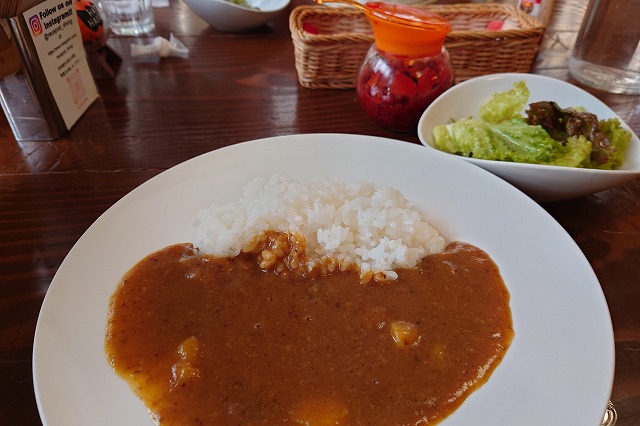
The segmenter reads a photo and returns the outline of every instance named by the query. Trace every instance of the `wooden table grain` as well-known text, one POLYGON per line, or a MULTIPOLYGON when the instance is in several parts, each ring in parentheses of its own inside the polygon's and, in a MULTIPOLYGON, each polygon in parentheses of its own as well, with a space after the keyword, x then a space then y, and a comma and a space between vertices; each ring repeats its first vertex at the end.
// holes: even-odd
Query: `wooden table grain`
MULTIPOLYGON (((55 142, 16 142, 4 116, 0 116, 0 425, 41 425, 34 394, 31 365, 34 331, 41 304, 56 270, 81 234, 110 206, 134 188, 168 168, 197 155, 243 141, 272 136, 298 133, 331 132, 384 136, 419 143, 416 135, 395 134, 380 129, 363 113, 352 90, 308 90, 298 85, 286 13, 264 28, 251 33, 232 34, 216 32, 194 15, 182 0, 170 0, 170 7, 154 9, 157 25, 156 34, 167 38, 171 32, 189 48, 189 59, 144 57, 130 57, 131 38, 111 38, 110 45, 124 58, 115 78, 97 80, 100 98, 65 137, 55 142)), ((609 305, 615 333, 616 369, 612 397, 620 426, 640 424, 640 188, 640 179, 619 187, 579 199, 542 205, 570 234, 584 252, 599 279, 609 305)), ((554 12, 532 72, 572 81, 567 70, 569 54, 584 12, 585 2, 574 0, 555 0, 554 12)), ((609 94, 587 89, 613 108, 635 131, 640 134, 640 97, 609 94)), ((293 0, 295 5, 307 0, 293 0)))

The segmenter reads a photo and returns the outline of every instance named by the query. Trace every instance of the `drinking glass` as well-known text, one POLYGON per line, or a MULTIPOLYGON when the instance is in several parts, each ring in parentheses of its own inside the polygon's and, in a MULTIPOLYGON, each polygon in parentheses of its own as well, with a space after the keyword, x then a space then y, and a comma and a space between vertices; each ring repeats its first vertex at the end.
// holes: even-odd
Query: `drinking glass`
POLYGON ((103 13, 103 17, 114 34, 126 36, 134 36, 146 34, 152 32, 155 28, 153 12, 151 0, 100 0, 100 5, 103 13))
POLYGON ((640 0, 590 0, 570 58, 569 67, 571 75, 577 80, 585 85, 613 93, 632 94, 640 94, 640 26, 637 21, 640 16, 640 0))

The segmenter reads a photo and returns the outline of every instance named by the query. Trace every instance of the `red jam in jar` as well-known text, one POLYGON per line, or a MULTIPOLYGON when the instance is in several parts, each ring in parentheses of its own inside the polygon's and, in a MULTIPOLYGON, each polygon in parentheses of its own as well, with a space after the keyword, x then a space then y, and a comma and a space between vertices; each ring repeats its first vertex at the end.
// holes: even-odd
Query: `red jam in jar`
POLYGON ((453 74, 447 52, 443 51, 437 55, 424 58, 414 58, 399 56, 380 51, 374 45, 368 51, 357 77, 356 85, 357 97, 363 109, 377 124, 386 129, 398 132, 411 132, 416 131, 418 122, 423 112, 439 95, 452 86, 453 82, 453 74))
POLYGON ((419 119, 429 104, 453 84, 453 73, 448 54, 444 46, 445 35, 450 31, 450 24, 441 17, 417 8, 408 6, 381 2, 365 3, 367 17, 371 23, 376 43, 368 51, 357 75, 356 84, 357 97, 364 111, 371 116, 378 125, 389 130, 399 132, 416 132, 419 119))

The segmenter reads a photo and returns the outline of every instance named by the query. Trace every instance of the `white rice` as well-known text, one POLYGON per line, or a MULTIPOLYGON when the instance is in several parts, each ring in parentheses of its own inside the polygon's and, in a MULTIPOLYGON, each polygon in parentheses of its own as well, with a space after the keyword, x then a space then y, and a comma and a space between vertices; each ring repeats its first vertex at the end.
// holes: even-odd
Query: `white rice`
POLYGON ((240 201, 211 206, 199 212, 194 244, 202 253, 218 256, 235 256, 249 246, 252 238, 267 231, 276 231, 302 234, 306 240, 306 253, 309 258, 308 269, 312 268, 315 263, 327 258, 335 259, 341 264, 347 262, 359 268, 361 276, 368 272, 381 273, 389 280, 397 277, 393 269, 414 267, 423 256, 444 251, 445 239, 431 226, 427 223, 417 206, 407 200, 398 190, 386 187, 380 188, 369 182, 347 183, 325 179, 303 183, 293 181, 281 176, 273 176, 269 178, 257 178, 245 186, 240 201))

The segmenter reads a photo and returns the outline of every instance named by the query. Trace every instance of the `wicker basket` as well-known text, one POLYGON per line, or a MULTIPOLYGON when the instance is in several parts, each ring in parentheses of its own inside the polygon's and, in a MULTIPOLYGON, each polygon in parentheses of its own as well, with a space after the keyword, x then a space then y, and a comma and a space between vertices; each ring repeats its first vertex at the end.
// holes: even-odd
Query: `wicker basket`
MULTIPOLYGON (((484 4, 432 5, 419 7, 442 16, 451 23, 452 29, 445 41, 445 46, 449 52, 457 83, 479 75, 502 72, 529 72, 540 45, 545 29, 542 23, 510 5, 494 4, 484 4), (489 23, 495 21, 504 21, 510 24, 510 29, 494 31, 487 30, 489 23)), ((374 41, 373 34, 368 20, 363 13, 353 8, 314 6, 297 6, 291 13, 289 22, 294 48, 296 68, 300 84, 307 88, 354 88, 357 72, 366 52, 374 41)))

